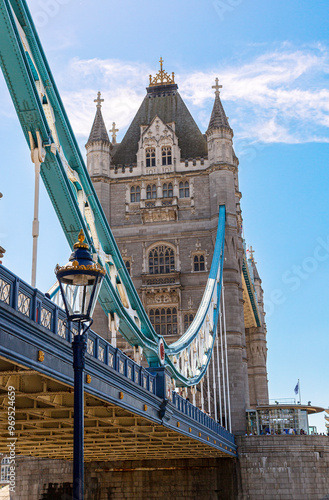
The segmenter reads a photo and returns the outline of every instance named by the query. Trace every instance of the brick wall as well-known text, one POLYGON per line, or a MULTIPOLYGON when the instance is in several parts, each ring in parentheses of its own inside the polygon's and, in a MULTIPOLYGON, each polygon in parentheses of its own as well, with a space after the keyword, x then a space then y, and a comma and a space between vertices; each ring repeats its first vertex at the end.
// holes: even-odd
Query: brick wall
POLYGON ((252 436, 237 438, 242 487, 242 493, 241 500, 317 500, 329 498, 329 437, 325 436, 252 436))

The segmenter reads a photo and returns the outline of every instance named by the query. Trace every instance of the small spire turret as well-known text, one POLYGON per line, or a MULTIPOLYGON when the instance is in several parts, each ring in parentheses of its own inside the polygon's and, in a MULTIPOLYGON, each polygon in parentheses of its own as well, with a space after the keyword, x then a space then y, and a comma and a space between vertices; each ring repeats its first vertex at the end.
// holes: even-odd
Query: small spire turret
POLYGON ((215 100, 210 120, 209 124, 208 129, 224 128, 232 130, 228 122, 228 119, 223 108, 220 98, 220 90, 223 86, 218 84, 218 78, 215 79, 215 85, 211 87, 215 90, 215 100))
POLYGON ((211 116, 208 128, 206 132, 208 147, 208 157, 210 164, 215 163, 224 163, 235 164, 236 162, 234 155, 232 138, 233 140, 233 131, 228 123, 228 119, 223 108, 220 97, 220 90, 222 87, 218 82, 218 78, 216 78, 215 83, 212 87, 215 91, 215 99, 211 116))
POLYGON ((110 144, 110 141, 108 135, 102 115, 101 110, 101 103, 104 102, 104 99, 101 99, 101 92, 97 92, 97 97, 94 101, 96 104, 96 108, 97 108, 95 117, 91 131, 87 142, 86 147, 90 146, 93 142, 102 142, 110 144))

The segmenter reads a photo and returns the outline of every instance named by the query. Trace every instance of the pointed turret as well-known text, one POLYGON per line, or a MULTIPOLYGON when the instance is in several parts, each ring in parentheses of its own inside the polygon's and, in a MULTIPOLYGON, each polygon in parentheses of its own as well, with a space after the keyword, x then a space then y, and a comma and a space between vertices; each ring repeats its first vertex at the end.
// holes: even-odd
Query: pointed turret
POLYGON ((220 93, 219 89, 223 87, 218 84, 218 78, 216 78, 214 86, 211 87, 215 89, 215 100, 208 128, 206 132, 208 147, 208 157, 210 164, 219 163, 227 163, 232 164, 236 163, 233 158, 234 154, 233 147, 233 131, 230 126, 220 99, 220 93))
POLYGON ((104 142, 109 144, 110 142, 101 111, 101 104, 105 100, 100 98, 101 94, 99 91, 96 99, 93 101, 97 103, 97 108, 95 117, 89 137, 86 146, 87 149, 92 143, 99 142, 104 142))
POLYGON ((255 289, 258 301, 258 305, 260 309, 261 315, 262 319, 263 317, 264 308, 263 299, 263 291, 261 285, 262 281, 259 274, 257 267, 256 262, 254 259, 254 251, 251 245, 248 251, 249 256, 248 258, 249 264, 252 271, 252 275, 255 289))
POLYGON ((102 93, 98 92, 97 97, 94 101, 96 104, 96 114, 86 146, 87 154, 87 168, 89 173, 92 178, 95 176, 109 177, 110 173, 111 155, 112 143, 111 145, 101 111, 101 103, 105 100, 100 98, 102 93))
POLYGON ((208 130, 212 129, 225 128, 232 130, 229 125, 228 120, 221 102, 219 89, 223 87, 218 84, 218 78, 216 78, 216 84, 211 88, 215 88, 215 100, 210 120, 208 130))
POLYGON ((260 326, 254 327, 246 326, 246 340, 248 363, 248 374, 250 397, 250 407, 254 407, 262 402, 262 404, 268 404, 268 396, 267 373, 266 361, 267 359, 266 330, 264 306, 262 283, 254 257, 254 251, 251 246, 247 251, 249 268, 251 272, 252 277, 257 300, 257 305, 260 322, 260 326))

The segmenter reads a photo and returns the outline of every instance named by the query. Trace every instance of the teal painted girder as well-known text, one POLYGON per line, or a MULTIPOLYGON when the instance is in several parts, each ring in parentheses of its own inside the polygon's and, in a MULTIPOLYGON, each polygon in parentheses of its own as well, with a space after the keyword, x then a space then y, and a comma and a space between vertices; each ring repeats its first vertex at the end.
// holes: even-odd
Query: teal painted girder
POLYGON ((31 49, 36 66, 47 92, 47 97, 53 109, 59 141, 70 167, 78 173, 90 205, 94 213, 96 227, 105 253, 112 255, 122 281, 129 293, 129 298, 132 306, 143 319, 141 331, 136 327, 122 310, 121 301, 108 276, 101 290, 99 300, 105 312, 116 311, 124 320, 119 331, 134 345, 142 345, 147 359, 157 358, 158 339, 150 323, 128 274, 90 179, 54 81, 25 2, 1 0, 0 5, 1 12, 0 27, 5 43, 1 44, 0 52, 2 69, 10 92, 26 139, 29 145, 28 131, 32 131, 36 142, 35 130, 40 132, 43 144, 46 148, 46 157, 41 169, 41 176, 71 249, 76 240, 79 230, 83 228, 89 244, 96 253, 92 240, 89 236, 86 222, 80 211, 73 185, 67 176, 59 153, 53 154, 49 148, 53 140, 35 85, 34 78, 9 5, 11 5, 25 33, 31 49))
MULTIPOLYGON (((0 59, 2 69, 25 136, 29 145, 29 131, 37 143, 36 132, 40 133, 46 156, 41 168, 41 176, 67 239, 72 248, 79 231, 82 227, 92 250, 97 256, 96 247, 89 231, 85 216, 81 213, 76 193, 82 189, 92 211, 98 238, 104 253, 111 256, 121 282, 125 287, 131 307, 136 313, 140 327, 123 305, 116 287, 111 280, 109 264, 106 264, 107 272, 99 297, 99 302, 106 313, 115 312, 119 319, 119 331, 131 345, 141 345, 150 366, 156 366, 160 363, 158 352, 160 338, 154 330, 145 311, 127 271, 89 176, 35 28, 25 0, 0 0, 0 28, 1 36, 0 59), (56 142, 47 120, 43 106, 44 99, 52 107, 59 145, 70 168, 78 174, 79 182, 73 183, 69 178, 59 150, 49 147, 56 142), (28 47, 24 47, 15 16, 23 32, 28 47), (41 100, 37 88, 41 82, 46 95, 41 100), (36 72, 39 78, 36 82, 36 72)), ((216 327, 212 333, 211 344, 206 354, 206 360, 200 367, 197 376, 190 377, 182 374, 170 357, 189 350, 193 342, 203 326, 213 295, 207 295, 208 303, 201 302, 200 320, 194 331, 190 328, 178 342, 168 347, 165 342, 166 357, 164 362, 179 385, 190 386, 199 382, 205 374, 211 355, 216 333, 216 327)), ((215 255, 212 266, 215 281, 221 283, 223 251, 215 255)), ((224 228, 217 234, 221 240, 218 244, 221 249, 223 245, 225 228, 225 208, 221 207, 220 221, 224 228)), ((212 293, 220 297, 220 285, 212 283, 212 293)), ((217 325, 218 311, 215 307, 213 321, 217 325)), ((103 263, 100 255, 98 254, 99 263, 103 263)))

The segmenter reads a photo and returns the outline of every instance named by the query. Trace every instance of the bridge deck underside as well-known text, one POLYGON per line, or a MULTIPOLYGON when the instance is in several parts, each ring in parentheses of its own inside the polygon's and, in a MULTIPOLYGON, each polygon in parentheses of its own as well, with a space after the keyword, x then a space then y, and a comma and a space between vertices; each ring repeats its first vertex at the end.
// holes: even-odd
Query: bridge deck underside
MULTIPOLYGON (((12 386, 16 388, 15 406, 16 410, 16 455, 73 460, 73 388, 43 375, 38 372, 0 358, 0 453, 8 453, 8 387, 12 386)), ((85 431, 84 438, 85 460, 123 460, 161 458, 192 458, 228 456, 227 454, 191 438, 187 437, 122 408, 85 393, 85 431)))

